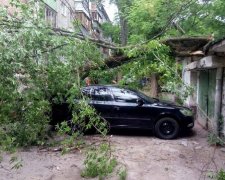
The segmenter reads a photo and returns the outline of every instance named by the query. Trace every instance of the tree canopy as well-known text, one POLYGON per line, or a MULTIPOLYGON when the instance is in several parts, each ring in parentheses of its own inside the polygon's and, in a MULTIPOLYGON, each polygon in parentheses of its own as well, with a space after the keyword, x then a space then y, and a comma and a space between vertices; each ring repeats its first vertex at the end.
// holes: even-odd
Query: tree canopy
MULTIPOLYGON (((107 133, 106 122, 101 120, 95 110, 89 106, 87 102, 80 92, 84 77, 89 76, 109 85, 119 73, 121 78, 117 84, 131 86, 135 88, 142 88, 140 81, 157 73, 160 89, 175 94, 183 100, 191 93, 191 88, 183 83, 181 77, 181 67, 177 65, 169 47, 162 43, 162 40, 172 36, 214 36, 218 38, 223 37, 225 32, 225 5, 224 0, 137 0, 112 0, 119 8, 119 24, 106 23, 101 26, 106 36, 111 36, 114 43, 107 42, 97 39, 80 35, 74 26, 74 33, 63 30, 54 29, 45 22, 41 3, 37 7, 36 0, 31 0, 24 4, 17 0, 11 0, 11 6, 18 10, 9 16, 7 7, 0 6, 0 125, 0 147, 6 151, 16 147, 43 144, 46 137, 46 129, 51 118, 51 108, 53 103, 68 103, 72 112, 71 124, 79 124, 85 130, 93 126, 103 135, 107 133), (113 48, 112 57, 105 59, 99 50, 99 46, 113 48), (81 99, 80 103, 76 104, 75 98, 81 99), (89 124, 84 120, 89 119, 89 124)), ((112 171, 116 164, 109 151, 109 145, 94 149, 85 161, 86 167, 98 168, 99 159, 103 162, 100 167, 100 175, 104 176, 112 171), (96 152, 100 151, 102 155, 96 160, 96 152)), ((81 144, 80 141, 74 141, 80 134, 73 132, 63 145, 71 147, 74 143, 81 144)), ((73 130, 66 121, 56 127, 60 133, 69 133, 73 130)), ((99 172, 95 171, 90 174, 85 170, 83 176, 97 176, 99 172)))
POLYGON ((225 14, 225 6, 222 0, 190 0, 186 1, 176 0, 154 0, 150 1, 146 0, 130 0, 128 3, 127 0, 118 0, 113 2, 118 5, 119 12, 119 16, 125 16, 128 26, 128 43, 139 43, 150 39, 155 36, 165 38, 172 36, 197 36, 201 35, 206 36, 211 35, 215 36, 216 39, 224 36, 225 14))
POLYGON ((184 100, 188 94, 192 92, 191 88, 185 85, 180 77, 181 71, 181 66, 176 65, 174 57, 171 54, 171 50, 162 43, 165 39, 172 37, 182 37, 199 36, 207 37, 210 39, 217 39, 225 36, 224 32, 225 22, 224 11, 225 13, 225 6, 222 0, 190 0, 186 1, 176 0, 154 0, 150 1, 146 0, 115 0, 111 2, 114 3, 118 6, 118 16, 120 20, 116 25, 109 24, 105 26, 104 30, 107 35, 111 34, 113 38, 117 43, 120 38, 120 44, 122 45, 116 53, 117 55, 124 54, 127 56, 128 61, 124 61, 125 64, 115 68, 105 71, 101 70, 96 72, 92 70, 91 76, 105 79, 103 81, 110 82, 118 72, 122 78, 120 81, 121 84, 128 84, 137 88, 142 78, 151 76, 153 74, 158 74, 159 78, 159 84, 162 90, 168 91, 172 93, 175 93, 184 100))
POLYGON ((77 32, 71 33, 65 36, 56 33, 44 20, 41 6, 37 8, 35 1, 31 1, 27 4, 20 3, 18 0, 13 0, 11 5, 19 9, 19 13, 9 16, 5 7, 0 8, 0 80, 0 112, 1 128, 0 135, 1 143, 25 145, 37 142, 45 127, 49 119, 48 115, 51 101, 53 96, 60 101, 65 93, 69 100, 70 95, 79 95, 79 88, 82 83, 82 77, 88 74, 94 78, 100 79, 105 83, 111 83, 117 73, 121 73, 122 77, 120 84, 128 84, 136 88, 140 86, 140 80, 153 74, 158 74, 161 88, 173 93, 178 93, 180 97, 185 98, 187 95, 185 90, 179 91, 180 87, 185 87, 180 78, 180 67, 176 65, 170 49, 160 41, 171 36, 213 35, 217 38, 223 37, 225 29, 224 27, 225 21, 224 13, 225 7, 223 0, 191 0, 187 1, 175 0, 114 0, 113 3, 118 4, 120 23, 115 25, 108 24, 102 25, 105 35, 111 35, 114 41, 119 44, 117 48, 113 43, 114 53, 115 56, 123 56, 127 58, 126 64, 118 63, 121 66, 107 69, 107 61, 104 61, 98 47, 100 45, 109 45, 95 39, 81 37, 77 39, 77 32), (87 66, 96 68, 99 70, 86 69, 87 66), (29 128, 23 129, 24 125, 29 128))

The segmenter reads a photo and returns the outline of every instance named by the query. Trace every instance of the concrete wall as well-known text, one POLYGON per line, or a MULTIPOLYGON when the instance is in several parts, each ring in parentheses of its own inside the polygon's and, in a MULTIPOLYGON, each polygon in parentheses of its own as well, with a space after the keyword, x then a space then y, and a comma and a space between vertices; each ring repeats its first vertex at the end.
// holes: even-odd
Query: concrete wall
MULTIPOLYGON (((188 64, 193 63, 200 62, 198 61, 202 58, 200 57, 184 57, 177 59, 179 60, 178 62, 182 64, 183 68, 182 73, 182 78, 184 83, 193 87, 194 89, 194 90, 193 94, 186 99, 185 104, 186 105, 195 109, 196 113, 196 118, 201 125, 207 128, 211 128, 215 125, 212 125, 210 121, 209 121, 208 125, 207 122, 208 118, 206 117, 208 116, 206 111, 200 107, 200 104, 199 104, 202 100, 200 96, 201 92, 200 91, 200 86, 202 83, 199 78, 200 76, 200 72, 205 68, 201 69, 195 69, 187 70, 186 68, 188 64)), ((213 117, 210 117, 210 120, 213 120, 213 117)), ((210 94, 209 98, 213 98, 210 94)), ((208 89, 205 89, 205 91, 208 91, 208 89)), ((201 86, 201 91, 203 90, 201 86)))
MULTIPOLYGON (((221 112, 222 110, 221 114, 224 122, 225 120, 225 67, 223 70, 223 83, 222 98, 222 107, 221 112)), ((225 136, 225 122, 223 125, 223 133, 225 136)))
POLYGON ((186 99, 185 104, 186 105, 190 107, 195 106, 196 106, 197 100, 197 78, 198 80, 197 72, 195 71, 190 71, 186 70, 186 66, 191 63, 191 62, 196 61, 200 58, 198 57, 183 57, 178 59, 180 63, 181 63, 183 68, 182 71, 182 76, 183 82, 187 85, 191 86, 195 89, 194 90, 193 94, 186 99))
MULTIPOLYGON (((211 64, 207 66, 207 68, 198 69, 197 74, 197 96, 196 100, 198 108, 197 115, 197 119, 200 124, 208 129, 218 133, 219 126, 218 122, 220 119, 221 115, 224 121, 225 113, 225 68, 223 72, 222 89, 222 98, 223 99, 219 98, 222 102, 221 102, 221 114, 216 112, 220 112, 220 111, 216 110, 220 102, 218 99, 220 93, 219 93, 218 89, 220 89, 219 86, 219 77, 217 77, 220 67, 223 67, 223 63, 218 64, 217 61, 221 61, 221 57, 214 57, 211 64), (200 93, 202 93, 203 89, 206 93, 208 90, 208 113, 203 111, 201 111, 205 109, 201 109, 200 106, 201 98, 203 98, 200 93), (204 90, 204 88, 202 88, 204 84, 200 77, 200 72, 201 74, 203 70, 207 70, 208 69, 209 74, 208 87, 204 90), (201 87, 201 92, 199 91, 200 89, 201 87)), ((223 124, 220 128, 225 135, 225 125, 223 124)), ((206 56, 208 57, 202 58, 205 59, 210 59, 211 57, 206 56)), ((207 65, 208 61, 204 64, 207 65)), ((221 80, 221 75, 220 78, 221 80)))
POLYGON ((57 0, 57 28, 64 29, 71 31, 73 31, 73 25, 72 23, 75 17, 75 12, 74 1, 72 0, 67 0, 67 1, 70 5, 70 6, 64 3, 63 4, 61 0, 57 0), (63 12, 63 8, 67 9, 63 12), (72 9, 72 10, 70 9, 71 7, 72 9))

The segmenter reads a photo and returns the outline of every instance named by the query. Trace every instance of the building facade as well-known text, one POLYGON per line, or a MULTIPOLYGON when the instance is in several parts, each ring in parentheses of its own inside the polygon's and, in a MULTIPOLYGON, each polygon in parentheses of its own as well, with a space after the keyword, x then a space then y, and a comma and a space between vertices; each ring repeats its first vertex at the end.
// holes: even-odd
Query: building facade
POLYGON ((200 38, 195 37, 189 39, 189 47, 187 47, 187 42, 188 38, 186 39, 179 38, 175 44, 179 44, 181 48, 179 49, 173 44, 171 42, 167 43, 172 48, 175 53, 176 50, 176 57, 177 63, 181 64, 183 68, 182 77, 184 83, 193 87, 194 91, 192 95, 187 98, 185 104, 190 107, 194 107, 196 111, 196 118, 199 124, 205 128, 211 130, 215 133, 223 137, 225 133, 225 79, 225 38, 218 41, 213 41, 209 38, 202 37, 200 38), (183 48, 185 51, 180 50, 183 48))
MULTIPOLYGON (((100 40, 105 41, 111 42, 111 37, 105 37, 101 27, 102 23, 109 22, 110 24, 110 20, 104 7, 101 3, 92 2, 88 0, 44 0, 39 2, 44 4, 44 18, 50 27, 68 31, 69 32, 76 32, 85 37, 89 37, 100 40)), ((14 7, 10 6, 9 0, 0 0, 0 5, 8 7, 8 12, 12 15, 16 10, 14 7)), ((111 54, 109 49, 101 47, 99 47, 101 52, 104 56, 108 56, 111 54)), ((26 3, 27 0, 19 0, 22 2, 26 3)))
MULTIPOLYGON (((50 26, 54 28, 62 29, 70 31, 79 31, 85 36, 89 36, 94 38, 111 40, 107 37, 104 37, 101 28, 101 24, 105 22, 111 22, 104 7, 101 3, 92 2, 88 0, 44 0, 39 2, 44 3, 44 9, 45 19, 50 26)), ((3 6, 8 7, 9 14, 15 13, 15 8, 11 6, 9 0, 0 0, 0 5, 3 6)), ((27 0, 19 0, 22 2, 26 3, 27 0)))
POLYGON ((225 135, 225 128, 224 124, 225 116, 225 38, 218 41, 213 41, 204 47, 205 56, 199 60, 191 63, 186 66, 186 69, 191 72, 197 72, 197 97, 196 101, 198 104, 199 109, 198 118, 200 121, 200 123, 207 127, 211 128, 220 135, 225 135))
POLYGON ((45 13, 45 19, 48 24, 52 27, 56 27, 57 23, 57 4, 55 0, 44 0, 45 5, 44 9, 45 13))

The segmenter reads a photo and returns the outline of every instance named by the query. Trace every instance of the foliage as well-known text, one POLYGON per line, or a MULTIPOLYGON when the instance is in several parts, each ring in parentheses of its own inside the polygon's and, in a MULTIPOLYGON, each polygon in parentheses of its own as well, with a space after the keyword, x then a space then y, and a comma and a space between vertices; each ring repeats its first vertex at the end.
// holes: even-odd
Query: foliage
POLYGON ((181 79, 179 80, 177 80, 178 76, 176 77, 173 78, 175 79, 170 79, 170 81, 165 82, 163 86, 161 87, 163 92, 164 91, 169 92, 176 95, 177 97, 177 103, 183 105, 185 100, 187 99, 189 95, 193 94, 194 90, 195 89, 191 86, 184 84, 181 79))
POLYGON ((22 159, 18 159, 18 157, 16 156, 12 156, 10 160, 10 164, 12 164, 12 168, 10 169, 18 169, 22 167, 22 159))
MULTIPOLYGON (((115 0, 114 3, 118 6, 120 18, 126 17, 126 20, 128 24, 128 41, 129 45, 124 48, 125 52, 124 52, 128 57, 133 59, 133 61, 119 68, 110 71, 108 76, 102 74, 107 74, 101 72, 97 75, 99 76, 111 78, 109 82, 116 77, 111 74, 111 72, 122 74, 123 78, 119 84, 128 84, 133 87, 140 88, 140 82, 142 78, 148 77, 155 73, 159 78, 160 89, 177 95, 180 102, 184 102, 189 95, 193 93, 193 88, 183 83, 180 77, 181 73, 181 67, 175 63, 175 59, 171 55, 167 47, 161 44, 162 40, 172 36, 205 36, 211 38, 219 38, 224 36, 225 17, 223 13, 225 9, 224 4, 221 0, 215 0, 199 1, 191 0, 187 1, 175 0, 154 0, 150 1, 144 0, 115 0)), ((121 32, 123 28, 120 23, 121 32)), ((111 28, 110 31, 114 31, 111 28)))
POLYGON ((86 155, 85 164, 85 168, 82 173, 82 177, 99 177, 99 179, 103 179, 105 177, 109 174, 112 173, 117 164, 116 158, 112 157, 111 152, 110 146, 107 144, 100 144, 99 147, 95 147, 88 151, 86 155))
MULTIPOLYGON (((180 67, 176 67, 174 58, 172 58, 167 50, 165 52, 165 47, 160 46, 160 40, 173 36, 206 36, 218 38, 224 36, 225 22, 224 12, 225 8, 223 0, 215 0, 199 1, 191 0, 187 1, 175 0, 154 0, 150 1, 146 0, 115 0, 113 1, 118 7, 120 20, 124 20, 124 16, 126 18, 129 35, 128 33, 128 42, 130 46, 125 47, 125 54, 136 59, 120 68, 116 68, 113 72, 120 72, 124 77, 120 83, 121 84, 125 84, 129 83, 132 87, 138 87, 140 81, 143 77, 147 77, 156 72, 160 78, 160 86, 163 91, 167 91, 178 95, 182 102, 193 92, 193 88, 183 84, 180 78, 180 67), (156 39, 157 37, 161 39, 156 39)), ((125 25, 120 23, 121 33, 123 30, 125 25)))
POLYGON ((100 82, 107 83, 112 83, 112 79, 113 80, 117 79, 115 75, 119 73, 122 78, 118 83, 119 85, 124 86, 124 85, 134 89, 141 89, 142 87, 141 80, 145 77, 149 77, 153 74, 157 74, 159 78, 158 81, 162 91, 169 92, 177 95, 178 99, 180 99, 181 105, 189 95, 193 93, 193 88, 183 83, 180 77, 181 71, 181 66, 177 65, 173 57, 171 57, 169 48, 163 44, 156 40, 153 40, 145 44, 138 46, 138 45, 133 48, 127 50, 123 53, 126 53, 128 57, 133 58, 133 60, 118 67, 111 69, 92 71, 90 75, 94 79, 96 78, 100 80, 100 82))
POLYGON ((127 18, 129 10, 130 7, 133 1, 134 0, 111 0, 111 2, 115 3, 117 5, 118 11, 119 20, 120 26, 120 41, 123 46, 127 44, 127 42, 129 34, 128 20, 127 18))
MULTIPOLYGON (((161 44, 162 40, 172 36, 179 36, 183 35, 188 36, 208 36, 212 39, 214 34, 216 38, 223 36, 224 32, 224 15, 221 10, 224 6, 221 0, 197 1, 191 0, 187 1, 175 0, 155 0, 151 1, 143 0, 133 0, 128 2, 127 0, 118 0, 113 2, 118 5, 119 13, 126 17, 128 24, 129 31, 128 40, 129 45, 124 48, 125 52, 124 52, 128 57, 133 59, 133 61, 120 67, 109 71, 114 73, 119 72, 123 77, 119 84, 129 84, 130 87, 141 88, 140 83, 141 79, 150 76, 154 73, 159 77, 159 81, 160 89, 163 91, 169 92, 177 95, 180 102, 184 102, 189 95, 193 93, 193 88, 183 83, 180 77, 181 71, 181 67, 175 63, 175 59, 171 55, 169 49, 165 46, 161 44)), ((98 76, 102 75, 106 73, 99 73, 98 76)), ((116 77, 108 76, 112 79, 116 77)), ((121 24, 119 28, 123 28, 121 24)), ((106 76, 101 76, 105 78, 106 76)))
POLYGON ((103 31, 104 36, 106 37, 110 37, 112 38, 112 42, 115 43, 119 43, 120 41, 120 30, 118 25, 116 24, 114 25, 110 23, 105 22, 107 23, 103 23, 101 26, 101 27, 103 31))
POLYGON ((220 138, 217 134, 213 133, 209 133, 208 138, 208 143, 211 145, 215 145, 213 146, 218 145, 222 145, 223 147, 224 143, 224 140, 220 138))
POLYGON ((225 180, 225 171, 222 169, 217 173, 216 178, 218 180, 225 180))
POLYGON ((218 37, 219 38, 223 37, 225 32, 224 30, 225 20, 224 22, 225 17, 224 14, 225 6, 223 2, 223 0, 210 0, 208 1, 196 2, 185 11, 186 18, 180 19, 180 24, 188 34, 193 35, 198 35, 203 34, 207 35, 208 34, 213 34, 217 40, 218 37))
POLYGON ((84 98, 84 99, 78 102, 73 103, 69 104, 71 105, 73 110, 73 114, 72 118, 69 122, 67 121, 62 122, 62 123, 57 125, 58 132, 62 135, 65 134, 71 134, 69 138, 65 139, 62 143, 64 148, 63 149, 65 153, 68 150, 72 147, 78 147, 83 144, 81 139, 80 138, 83 134, 84 133, 94 129, 95 130, 103 136, 103 137, 107 135, 108 129, 106 121, 101 118, 100 117, 97 113, 96 110, 87 103, 88 100, 84 98))
POLYGON ((119 174, 119 179, 122 180, 126 180, 127 174, 126 168, 122 168, 122 170, 121 168, 118 174, 119 174))
POLYGON ((98 79, 100 85, 101 84, 110 84, 113 82, 111 81, 115 79, 115 74, 117 74, 116 71, 117 73, 117 68, 114 69, 112 68, 108 69, 104 69, 94 70, 89 73, 89 75, 91 78, 92 79, 98 79))
POLYGON ((179 36, 185 34, 186 36, 195 35, 207 36, 213 33, 216 38, 220 38, 224 33, 225 20, 224 13, 225 8, 223 0, 196 1, 194 0, 185 1, 177 0, 154 0, 150 1, 144 0, 134 0, 131 6, 129 6, 129 11, 127 17, 130 30, 129 41, 131 43, 135 43, 147 40, 153 37, 158 34, 164 38, 170 36, 179 36))
MULTIPOLYGON (((161 5, 162 1, 158 0, 149 1, 143 0, 136 0, 136 2, 135 0, 130 8, 128 19, 129 19, 130 33, 130 43, 136 43, 147 39, 153 36, 157 33, 161 31, 161 29, 166 23, 167 18, 165 16, 164 12, 169 9, 165 5, 164 8, 158 6, 161 5), (164 11, 164 9, 165 7, 165 11, 164 11)), ((166 12, 169 13, 168 11, 166 12)))
POLYGON ((16 7, 16 11, 21 13, 15 13, 9 16, 5 7, 0 7, 0 22, 1 26, 0 31, 0 103, 0 121, 1 125, 0 138, 0 144, 3 149, 8 150, 13 147, 24 146, 35 144, 42 144, 46 136, 46 128, 49 122, 49 117, 51 113, 51 104, 56 102, 60 103, 66 98, 71 100, 80 95, 81 78, 84 67, 98 66, 102 64, 102 58, 100 53, 96 46, 89 42, 77 40, 72 37, 65 37, 56 35, 54 31, 47 25, 43 17, 43 11, 42 6, 36 6, 35 1, 30 1, 26 4, 21 3, 17 0, 13 0, 11 4, 16 7))
MULTIPOLYGON (((57 35, 46 23, 43 17, 43 10, 41 6, 36 6, 35 1, 30 1, 25 5, 16 0, 12 0, 12 4, 18 13, 13 14, 9 16, 6 8, 1 7, 0 14, 0 24, 2 27, 0 30, 0 92, 0 121, 1 125, 0 138, 0 144, 2 149, 11 151, 18 147, 38 144, 43 145, 47 134, 46 131, 51 115, 51 107, 54 103, 58 104, 66 102, 73 113, 70 122, 65 121, 57 126, 60 134, 72 134, 62 142, 63 148, 63 152, 66 152, 72 148, 78 148, 83 145, 82 136, 84 131, 94 128, 105 137, 107 130, 107 124, 96 112, 92 107, 88 105, 88 99, 85 99, 80 92, 82 83, 81 78, 85 73, 85 69, 92 67, 100 67, 103 63, 103 59, 98 48, 89 41, 81 41, 72 37, 66 37, 57 35), (79 98, 84 100, 78 101, 74 100, 79 98)), ((104 176, 112 171, 116 164, 116 159, 104 159, 110 150, 109 147, 102 145, 99 150, 104 156, 99 155, 98 169, 99 177, 104 176), (108 165, 106 172, 105 165, 108 165)), ((14 158, 10 161, 13 163, 13 168, 20 168, 21 162, 14 158)))
POLYGON ((209 171, 208 176, 210 179, 221 180, 225 180, 225 173, 224 169, 221 169, 215 173, 214 172, 210 172, 209 171))

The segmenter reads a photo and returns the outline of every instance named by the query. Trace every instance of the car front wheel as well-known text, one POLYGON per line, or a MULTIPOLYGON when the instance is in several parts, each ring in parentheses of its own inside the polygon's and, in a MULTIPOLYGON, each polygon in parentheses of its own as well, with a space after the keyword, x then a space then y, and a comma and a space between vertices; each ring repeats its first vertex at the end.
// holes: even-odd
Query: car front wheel
POLYGON ((179 132, 179 130, 180 128, 178 123, 175 119, 167 117, 165 118, 163 118, 157 121, 155 125, 155 132, 158 137, 162 139, 172 139, 176 138, 179 132))

